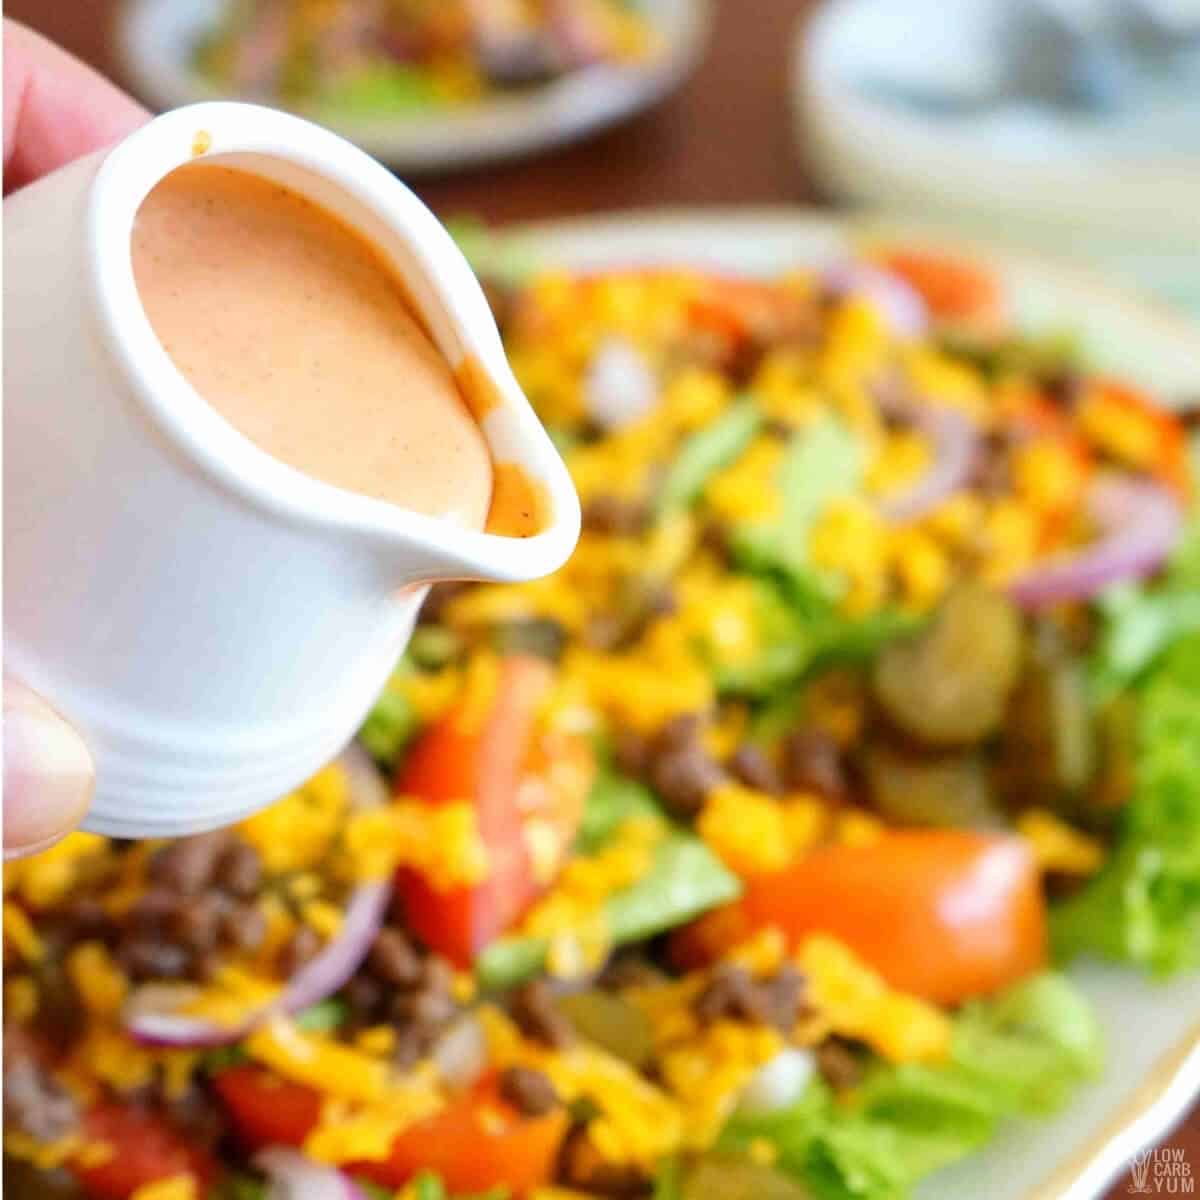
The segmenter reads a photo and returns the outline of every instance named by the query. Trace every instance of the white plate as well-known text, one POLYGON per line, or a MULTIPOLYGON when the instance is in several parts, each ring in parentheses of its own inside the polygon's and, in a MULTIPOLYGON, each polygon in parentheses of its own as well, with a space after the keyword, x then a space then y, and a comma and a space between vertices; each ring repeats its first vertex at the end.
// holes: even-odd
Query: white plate
MULTIPOLYGON (((1162 984, 1149 981, 1136 971, 1081 962, 1068 972, 1090 999, 1104 1027, 1109 1047, 1103 1077, 1077 1094, 1073 1104, 1054 1120, 1012 1124, 986 1150, 929 1178, 917 1193, 921 1200, 1088 1200, 1099 1195, 1139 1149, 1161 1138, 1200 1092, 1200 972, 1162 984)), ((731 214, 639 214, 521 227, 512 239, 536 261, 593 269, 623 264, 685 262, 761 274, 843 258, 859 242, 891 236, 915 243, 947 246, 947 238, 936 231, 891 223, 854 224, 788 210, 731 214)), ((974 244, 966 245, 951 241, 1000 272, 1024 328, 1077 327, 1092 360, 1156 387, 1165 401, 1200 395, 1200 326, 1080 272, 974 244)))
MULTIPOLYGON (((519 95, 489 97, 460 110, 396 116, 348 118, 334 122, 322 115, 322 121, 388 164, 410 173, 462 167, 515 158, 578 139, 655 104, 684 80, 700 59, 711 27, 712 0, 644 0, 644 11, 663 37, 663 56, 646 65, 590 67, 519 95)), ((224 0, 127 0, 120 14, 117 30, 118 47, 132 86, 147 102, 160 109, 229 96, 195 72, 191 62, 198 39, 216 24, 224 0)))
MULTIPOLYGON (((955 71, 977 81, 995 66, 984 42, 962 43, 965 19, 986 20, 986 9, 1006 0, 961 0, 944 26, 928 19, 929 0, 917 11, 889 0, 829 0, 811 22, 798 28, 792 55, 792 95, 798 143, 834 192, 890 210, 948 221, 985 236, 1010 236, 1043 249, 1104 262, 1124 276, 1200 308, 1200 244, 1195 217, 1200 204, 1200 159, 1180 147, 1170 151, 1168 135, 1139 140, 1115 120, 1059 116, 1042 119, 1013 112, 949 120, 932 119, 860 92, 857 81, 865 73, 926 82, 932 70, 942 78, 955 71)), ((1146 117, 1145 131, 1163 127, 1146 117)))

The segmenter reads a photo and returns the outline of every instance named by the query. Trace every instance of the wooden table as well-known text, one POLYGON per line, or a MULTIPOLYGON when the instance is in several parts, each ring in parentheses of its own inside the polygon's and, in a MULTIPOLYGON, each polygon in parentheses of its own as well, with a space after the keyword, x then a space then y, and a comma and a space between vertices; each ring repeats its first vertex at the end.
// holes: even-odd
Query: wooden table
MULTIPOLYGON (((819 190, 794 149, 788 103, 788 63, 795 22, 814 7, 812 0, 718 0, 719 18, 709 54, 692 81, 654 111, 585 143, 525 163, 420 180, 415 187, 439 214, 471 212, 498 222, 658 206, 702 206, 812 203, 820 200, 819 190)), ((7 14, 25 21, 114 77, 121 75, 111 53, 111 26, 116 0, 8 0, 7 14)), ((1168 1141, 1172 1147, 1183 1147, 1194 1174, 1200 1174, 1200 1104, 1168 1141)), ((1129 1195, 1127 1178, 1114 1187, 1108 1200, 1129 1195)))

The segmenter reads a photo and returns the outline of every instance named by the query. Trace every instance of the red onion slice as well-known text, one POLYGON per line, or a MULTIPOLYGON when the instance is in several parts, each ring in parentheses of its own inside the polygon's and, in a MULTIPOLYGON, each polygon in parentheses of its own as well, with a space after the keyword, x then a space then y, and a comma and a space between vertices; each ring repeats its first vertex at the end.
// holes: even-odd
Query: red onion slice
POLYGON ((954 409, 926 406, 912 409, 911 420, 934 442, 934 458, 931 466, 910 489, 897 496, 883 500, 879 506, 884 517, 893 523, 905 523, 916 519, 967 483, 975 463, 978 449, 978 437, 974 426, 968 418, 954 409))
POLYGON ((1183 529, 1183 515, 1176 499, 1165 487, 1149 480, 1108 477, 1094 482, 1087 497, 1088 511, 1103 533, 1097 540, 1071 555, 1054 558, 1028 571, 1009 586, 1009 595, 1020 607, 1035 609, 1066 600, 1089 598, 1117 581, 1143 577, 1158 568, 1169 555, 1183 529))
POLYGON ((252 1161, 255 1167, 267 1175, 270 1183, 265 1200, 367 1200, 366 1194, 351 1178, 335 1168, 314 1162, 298 1151, 287 1147, 270 1147, 259 1152, 252 1161))
POLYGON ((881 269, 862 262, 845 262, 829 266, 822 273, 821 278, 825 288, 835 296, 858 295, 868 300, 882 313, 897 336, 906 339, 915 339, 926 333, 929 326, 928 312, 923 299, 907 282, 881 269))
MULTIPOLYGON (((353 975, 369 951, 381 926, 390 896, 391 880, 384 879, 359 886, 352 894, 345 909, 339 933, 295 975, 277 996, 250 1012, 237 1025, 224 1025, 202 1017, 193 1017, 179 1011, 198 995, 198 988, 188 985, 150 983, 135 989, 122 1015, 126 1030, 137 1041, 146 1045, 207 1048, 235 1043, 268 1016, 280 1013, 290 1014, 306 1009, 338 991, 353 975)), ((348 772, 355 807, 372 807, 388 802, 388 792, 375 767, 359 747, 351 745, 339 760, 348 772)))

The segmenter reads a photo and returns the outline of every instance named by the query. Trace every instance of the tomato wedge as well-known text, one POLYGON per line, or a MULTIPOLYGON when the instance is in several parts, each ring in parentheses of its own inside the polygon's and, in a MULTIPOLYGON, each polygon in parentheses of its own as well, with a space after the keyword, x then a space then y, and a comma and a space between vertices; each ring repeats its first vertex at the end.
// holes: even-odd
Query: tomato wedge
POLYGON ((257 1149, 270 1145, 300 1146, 319 1120, 322 1099, 316 1091, 304 1085, 284 1080, 262 1067, 246 1064, 226 1069, 214 1077, 213 1084, 236 1128, 241 1139, 249 1149, 257 1149))
MULTIPOLYGON (((351 1165, 348 1171, 388 1187, 400 1187, 423 1170, 435 1171, 453 1192, 475 1192, 505 1185, 517 1195, 547 1182, 552 1176, 556 1156, 566 1130, 569 1115, 562 1109, 538 1118, 524 1118, 500 1098, 494 1077, 485 1077, 471 1090, 453 1100, 438 1114, 411 1126, 396 1138, 387 1160, 351 1165)), ((320 1095, 309 1087, 281 1080, 265 1069, 250 1064, 225 1070, 214 1083, 243 1142, 252 1149, 272 1144, 300 1146, 319 1119, 320 1095)))
POLYGON ((104 1143, 112 1147, 113 1153, 105 1162, 85 1166, 78 1162, 72 1164, 72 1171, 91 1200, 126 1200, 141 1187, 178 1176, 190 1176, 195 1180, 197 1195, 204 1196, 218 1175, 218 1164, 205 1150, 191 1143, 160 1115, 143 1108, 116 1103, 103 1103, 90 1110, 84 1121, 85 1140, 90 1143, 104 1143))
POLYGON ((689 321, 691 325, 725 337, 734 345, 751 336, 756 330, 777 320, 782 304, 778 290, 754 280, 717 276, 706 281, 707 285, 689 306, 689 321))
POLYGON ((948 1005, 1004 987, 1041 968, 1046 962, 1046 910, 1039 874, 1029 848, 1019 838, 957 830, 904 830, 889 832, 868 845, 827 847, 783 870, 748 879, 743 897, 733 905, 702 918, 680 934, 672 950, 683 966, 708 962, 754 931, 771 925, 782 929, 793 946, 810 934, 826 933, 838 938, 896 988, 948 1005))
POLYGON ((883 268, 907 282, 923 299, 931 315, 936 319, 994 326, 1002 325, 1005 319, 1005 305, 1000 280, 984 266, 946 253, 908 247, 893 247, 884 250, 875 257, 883 268))
POLYGON ((584 739, 538 728, 539 711, 553 683, 553 669, 540 659, 515 655, 502 661, 495 699, 483 719, 469 712, 470 703, 445 715, 420 736, 408 755, 396 782, 396 793, 436 805, 471 800, 489 859, 489 876, 477 885, 439 889, 414 869, 402 869, 397 879, 408 925, 421 940, 459 966, 468 967, 479 952, 525 910, 556 871, 577 830, 593 772, 591 749, 584 739), (549 860, 535 861, 532 850, 538 833, 549 836, 549 860))
POLYGON ((424 1169, 436 1173, 453 1194, 484 1192, 492 1188, 505 1187, 518 1196, 547 1183, 553 1176, 556 1158, 570 1118, 563 1108, 539 1117, 523 1117, 499 1097, 495 1082, 488 1078, 433 1117, 413 1125, 395 1140, 388 1161, 355 1165, 351 1171, 386 1187, 400 1187, 424 1169))

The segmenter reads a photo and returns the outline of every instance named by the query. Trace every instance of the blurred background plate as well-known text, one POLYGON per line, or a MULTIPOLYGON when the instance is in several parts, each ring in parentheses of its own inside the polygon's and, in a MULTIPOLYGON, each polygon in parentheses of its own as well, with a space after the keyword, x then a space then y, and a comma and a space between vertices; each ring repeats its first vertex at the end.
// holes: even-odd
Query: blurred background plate
MULTIPOLYGON (((793 266, 822 264, 849 256, 857 246, 879 240, 957 250, 988 264, 1002 279, 1022 328, 1079 330, 1083 352, 1094 362, 1125 372, 1157 389, 1166 403, 1200 395, 1200 325, 1081 271, 949 236, 943 230, 901 221, 850 221, 822 214, 776 209, 703 214, 683 211, 558 222, 518 228, 506 241, 514 260, 589 270, 636 264, 687 263, 748 273, 774 274, 793 266)), ((917 1200, 1095 1200, 1137 1151, 1164 1137, 1200 1093, 1200 971, 1159 983, 1132 969, 1082 961, 1067 971, 1093 1004, 1107 1039, 1106 1064, 1101 1078, 1075 1095, 1067 1108, 1052 1120, 1011 1122, 985 1150, 928 1178, 917 1190, 917 1200)))
POLYGON ((1200 310, 1200 37, 1197 30, 1150 25, 1156 0, 963 0, 951 5, 924 0, 899 5, 882 0, 829 0, 794 43, 792 88, 798 139, 826 185, 838 195, 937 220, 960 229, 1105 264, 1116 273, 1200 310))
MULTIPOLYGON (((488 96, 458 110, 333 120, 324 111, 320 120, 390 165, 408 173, 458 168, 516 158, 576 140, 652 106, 682 82, 698 62, 709 37, 713 0, 643 0, 643 12, 663 37, 664 53, 647 64, 630 66, 596 65, 513 95, 488 96)), ((230 96, 197 73, 192 60, 199 40, 216 25, 223 7, 222 0, 129 0, 119 15, 117 29, 118 53, 131 86, 151 106, 161 109, 230 96)))

